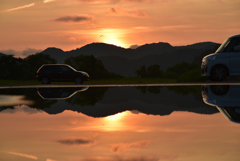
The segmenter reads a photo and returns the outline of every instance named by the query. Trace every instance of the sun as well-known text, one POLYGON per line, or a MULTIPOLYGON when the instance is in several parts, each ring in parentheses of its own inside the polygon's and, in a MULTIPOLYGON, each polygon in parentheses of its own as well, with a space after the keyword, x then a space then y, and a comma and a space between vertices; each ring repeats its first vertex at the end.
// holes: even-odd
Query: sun
POLYGON ((119 39, 112 37, 114 38, 107 38, 104 40, 103 41, 104 43, 111 44, 116 46, 125 47, 125 46, 119 39))
POLYGON ((123 43, 124 37, 124 35, 126 35, 125 31, 124 31, 120 29, 102 29, 97 32, 98 35, 99 33, 99 41, 107 44, 111 44, 116 46, 120 46, 121 47, 126 48, 126 44, 123 43))

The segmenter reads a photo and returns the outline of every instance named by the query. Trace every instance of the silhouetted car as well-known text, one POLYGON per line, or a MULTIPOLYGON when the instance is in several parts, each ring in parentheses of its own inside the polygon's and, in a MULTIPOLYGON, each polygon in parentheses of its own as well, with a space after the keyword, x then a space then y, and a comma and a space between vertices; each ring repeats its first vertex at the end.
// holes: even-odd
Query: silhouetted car
POLYGON ((240 123, 240 86, 238 85, 206 85, 202 87, 202 94, 203 102, 208 105, 213 106, 214 106, 229 120, 235 123, 240 123))
POLYGON ((54 81, 63 82, 69 82, 73 81, 77 84, 82 84, 84 80, 85 81, 89 80, 89 75, 85 72, 76 70, 70 66, 65 64, 45 64, 40 67, 37 72, 37 79, 43 83, 41 84, 49 84, 54 81))
POLYGON ((67 99, 71 97, 77 93, 78 92, 82 92, 87 90, 89 88, 87 87, 70 87, 66 88, 39 88, 38 87, 37 92, 41 98, 42 97, 44 99, 50 99, 48 100, 54 99, 52 100, 57 99, 55 100, 63 99, 67 99))
POLYGON ((217 50, 214 54, 212 54, 205 56, 202 60, 201 71, 202 69, 202 76, 206 76, 210 78, 211 80, 216 81, 220 81, 224 80, 227 76, 235 76, 240 75, 240 64, 239 66, 240 58, 240 34, 228 38, 217 50))

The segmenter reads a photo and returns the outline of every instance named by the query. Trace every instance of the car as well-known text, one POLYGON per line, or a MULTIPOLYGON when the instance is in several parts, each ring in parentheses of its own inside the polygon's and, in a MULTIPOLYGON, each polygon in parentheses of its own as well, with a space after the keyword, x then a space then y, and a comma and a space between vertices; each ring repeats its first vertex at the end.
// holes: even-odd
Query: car
POLYGON ((41 98, 49 100, 53 100, 68 99, 72 97, 74 95, 79 92, 83 92, 87 90, 89 87, 87 86, 85 87, 70 87, 64 88, 66 87, 58 88, 37 88, 37 92, 41 98))
POLYGON ((240 94, 240 86, 238 85, 205 85, 203 86, 202 87, 202 94, 203 102, 206 104, 210 106, 215 106, 229 121, 240 124, 240 98, 239 100, 240 94))
POLYGON ((76 83, 77 84, 82 84, 84 80, 85 81, 89 80, 89 76, 88 73, 82 71, 78 71, 72 67, 66 64, 44 64, 38 69, 37 74, 37 80, 42 82, 42 84, 49 84, 52 82, 70 82, 72 81, 76 83))
POLYGON ((207 55, 202 59, 201 70, 202 76, 206 76, 210 78, 210 80, 215 81, 221 81, 225 80, 228 76, 239 76, 240 74, 240 33, 239 35, 235 35, 230 37, 226 40, 222 44, 216 51, 215 53, 207 55))

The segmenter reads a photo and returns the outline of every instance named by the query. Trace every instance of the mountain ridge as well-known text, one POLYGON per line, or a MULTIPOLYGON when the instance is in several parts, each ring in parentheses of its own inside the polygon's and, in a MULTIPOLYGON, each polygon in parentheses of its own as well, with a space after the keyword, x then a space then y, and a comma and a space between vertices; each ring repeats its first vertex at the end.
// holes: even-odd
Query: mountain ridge
POLYGON ((195 57, 199 56, 208 51, 217 48, 215 47, 221 45, 213 42, 201 42, 189 45, 183 46, 173 46, 168 43, 164 42, 160 42, 158 43, 146 44, 139 47, 135 49, 127 48, 127 49, 117 46, 109 44, 101 43, 94 43, 88 44, 80 48, 74 50, 68 51, 64 51, 58 48, 48 48, 40 53, 46 54, 57 60, 57 63, 64 63, 65 59, 72 56, 85 55, 92 55, 101 60, 104 65, 108 71, 125 76, 136 76, 135 72, 139 67, 143 65, 148 66, 156 64, 160 65, 161 69, 165 70, 169 67, 184 61, 189 63, 193 62, 195 57))

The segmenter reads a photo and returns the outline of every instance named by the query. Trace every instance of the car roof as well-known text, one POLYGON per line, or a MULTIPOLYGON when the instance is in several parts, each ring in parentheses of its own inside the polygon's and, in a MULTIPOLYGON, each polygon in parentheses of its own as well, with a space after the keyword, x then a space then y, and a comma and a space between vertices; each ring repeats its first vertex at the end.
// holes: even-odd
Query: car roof
POLYGON ((229 38, 231 38, 240 37, 240 34, 236 35, 234 35, 229 38))

